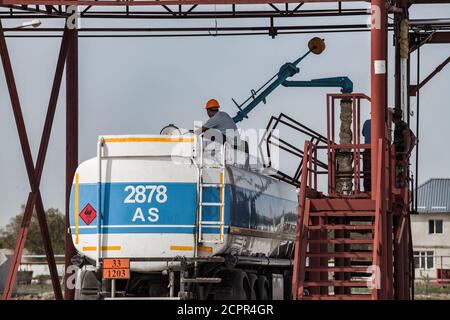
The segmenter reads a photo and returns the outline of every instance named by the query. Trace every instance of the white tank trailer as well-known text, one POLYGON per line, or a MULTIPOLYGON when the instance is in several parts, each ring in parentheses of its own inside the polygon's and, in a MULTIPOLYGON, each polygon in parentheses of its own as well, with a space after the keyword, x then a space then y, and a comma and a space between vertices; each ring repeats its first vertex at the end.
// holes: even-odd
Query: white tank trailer
POLYGON ((77 273, 76 299, 138 298, 148 299, 289 299, 290 290, 298 201, 295 187, 251 168, 245 148, 204 141, 202 137, 189 133, 175 135, 103 136, 99 138, 97 156, 80 164, 74 177, 70 203, 70 233, 78 255, 72 260, 81 267, 77 273), (128 258, 130 262, 129 279, 102 280, 102 261, 106 258, 128 258))

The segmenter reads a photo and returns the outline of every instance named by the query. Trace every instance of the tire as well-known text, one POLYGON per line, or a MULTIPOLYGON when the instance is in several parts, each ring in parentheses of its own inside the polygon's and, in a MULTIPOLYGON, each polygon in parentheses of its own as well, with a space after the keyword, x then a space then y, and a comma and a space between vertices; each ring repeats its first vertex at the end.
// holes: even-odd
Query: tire
POLYGON ((86 270, 82 270, 78 272, 76 280, 76 286, 74 300, 98 300, 100 299, 98 294, 100 286, 100 282, 97 278, 96 273, 93 271, 86 270))
POLYGON ((248 276, 244 271, 236 269, 232 269, 230 270, 224 269, 217 274, 218 277, 222 279, 222 282, 214 286, 212 293, 214 296, 214 300, 247 300, 251 299, 251 291, 248 276))
POLYGON ((251 292, 250 296, 250 300, 257 300, 257 296, 256 292, 257 290, 256 286, 258 277, 256 274, 249 272, 248 271, 247 276, 249 281, 249 285, 251 292))
POLYGON ((284 300, 291 300, 293 299, 292 294, 292 272, 290 271, 286 271, 284 274, 284 300))
POLYGON ((256 283, 256 290, 257 300, 270 300, 269 285, 269 283, 266 276, 262 275, 259 275, 257 280, 256 283))

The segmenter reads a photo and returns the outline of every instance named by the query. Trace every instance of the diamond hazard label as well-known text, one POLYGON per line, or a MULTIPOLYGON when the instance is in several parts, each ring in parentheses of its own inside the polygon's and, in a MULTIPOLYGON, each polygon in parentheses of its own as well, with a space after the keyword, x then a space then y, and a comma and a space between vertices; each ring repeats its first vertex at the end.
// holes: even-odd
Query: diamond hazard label
POLYGON ((88 203, 80 213, 79 215, 82 220, 88 225, 96 218, 96 212, 94 208, 88 203))

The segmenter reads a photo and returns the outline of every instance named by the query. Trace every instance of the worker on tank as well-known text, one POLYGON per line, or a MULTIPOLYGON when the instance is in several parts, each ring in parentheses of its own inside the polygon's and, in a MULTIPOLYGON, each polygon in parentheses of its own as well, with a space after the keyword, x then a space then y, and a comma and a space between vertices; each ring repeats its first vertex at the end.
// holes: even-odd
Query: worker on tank
POLYGON ((220 106, 219 102, 215 99, 211 99, 207 101, 205 107, 206 111, 209 118, 205 124, 201 128, 196 131, 196 133, 201 133, 205 132, 210 129, 214 129, 220 132, 225 137, 231 138, 236 136, 237 127, 235 123, 228 113, 219 110, 220 106))
POLYGON ((202 132, 203 132, 209 129, 215 129, 220 131, 224 134, 226 134, 228 130, 237 130, 237 127, 235 123, 228 113, 219 110, 220 106, 219 102, 215 99, 211 99, 207 101, 205 107, 206 111, 209 118, 207 122, 203 125, 202 132))
POLYGON ((396 164, 396 188, 402 188, 406 186, 406 181, 407 167, 409 162, 409 158, 414 147, 416 143, 416 137, 406 122, 402 120, 402 110, 398 108, 390 108, 391 115, 393 124, 395 124, 393 140, 393 145, 395 146, 396 164))

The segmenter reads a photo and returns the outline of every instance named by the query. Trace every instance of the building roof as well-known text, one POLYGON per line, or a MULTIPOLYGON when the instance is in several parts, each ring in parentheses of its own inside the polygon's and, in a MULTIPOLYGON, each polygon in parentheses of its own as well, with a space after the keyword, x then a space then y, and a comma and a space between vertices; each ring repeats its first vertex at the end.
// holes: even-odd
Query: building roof
POLYGON ((417 210, 421 213, 439 212, 442 213, 450 213, 450 178, 432 178, 418 187, 418 194, 417 196, 418 206, 417 210))

